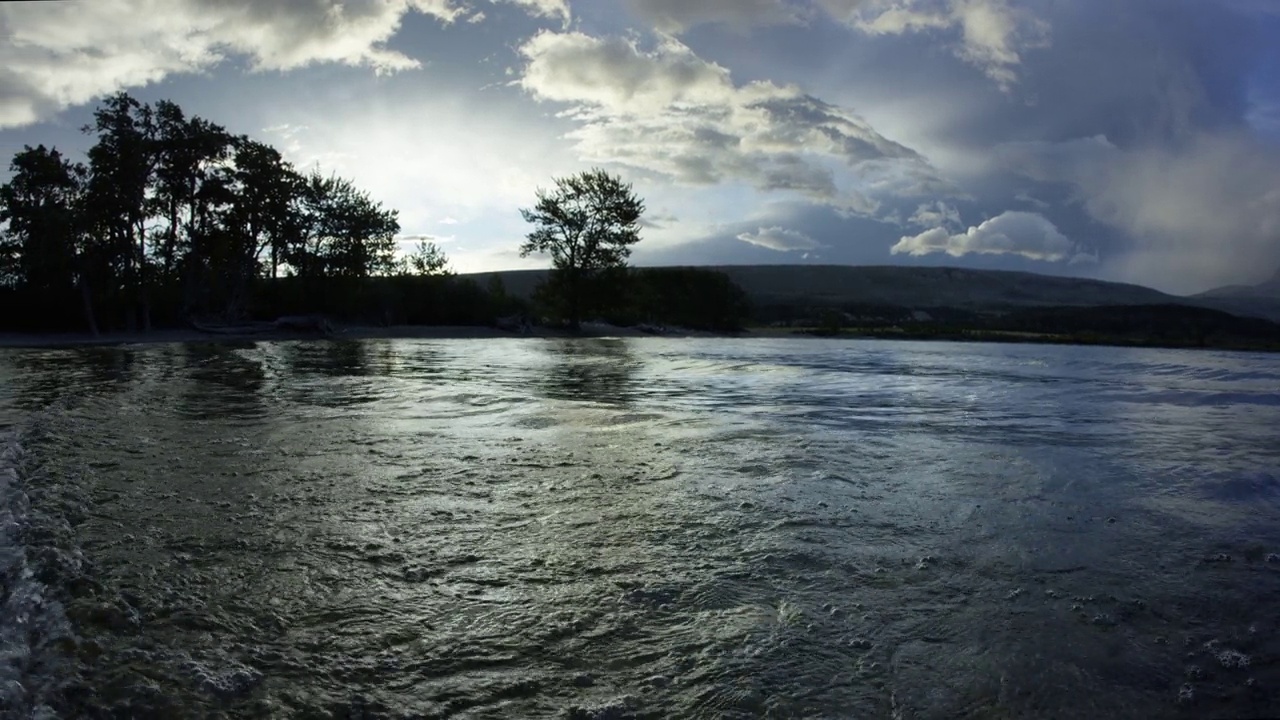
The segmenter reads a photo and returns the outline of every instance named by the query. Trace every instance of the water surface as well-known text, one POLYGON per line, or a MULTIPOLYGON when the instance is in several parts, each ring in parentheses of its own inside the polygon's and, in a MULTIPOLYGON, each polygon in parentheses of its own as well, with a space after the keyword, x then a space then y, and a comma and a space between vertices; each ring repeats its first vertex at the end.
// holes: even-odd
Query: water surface
POLYGON ((0 351, 0 448, 0 545, 0 708, 14 717, 571 718, 911 718, 1254 717, 1280 714, 1280 629, 1274 603, 1280 584, 1280 374, 1274 356, 1133 349, 804 340, 485 340, 262 343, 0 351))

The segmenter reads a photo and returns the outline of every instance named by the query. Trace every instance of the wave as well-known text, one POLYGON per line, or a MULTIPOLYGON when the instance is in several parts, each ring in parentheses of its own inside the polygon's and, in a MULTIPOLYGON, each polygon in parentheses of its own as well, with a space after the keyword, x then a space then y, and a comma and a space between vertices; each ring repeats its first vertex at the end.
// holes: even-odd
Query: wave
POLYGON ((34 517, 28 486, 33 477, 32 464, 16 429, 0 430, 0 714, 7 718, 52 719, 60 716, 53 708, 65 677, 61 667, 64 655, 61 651, 73 637, 63 606, 40 578, 41 573, 33 559, 38 549, 28 544, 34 527, 45 524, 34 517))

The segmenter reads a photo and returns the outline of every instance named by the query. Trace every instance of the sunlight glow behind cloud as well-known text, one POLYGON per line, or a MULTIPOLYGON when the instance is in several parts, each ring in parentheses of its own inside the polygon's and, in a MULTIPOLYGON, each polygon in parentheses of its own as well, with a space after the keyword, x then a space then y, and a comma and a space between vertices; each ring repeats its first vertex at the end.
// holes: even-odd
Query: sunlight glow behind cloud
POLYGON ((951 263, 1089 274, 1188 292, 1269 277, 1280 264, 1280 78, 1274 67, 1280 15, 1273 0, 1011 0, 220 0, 96 0, 81 2, 0 4, 0 147, 67 140, 96 98, 117 90, 209 100, 192 111, 275 144, 296 163, 342 173, 401 214, 405 235, 456 236, 448 249, 456 267, 531 266, 513 252, 527 228, 517 213, 553 177, 599 164, 633 182, 653 210, 635 257, 673 262, 794 261, 820 247, 822 261, 852 263, 951 263))

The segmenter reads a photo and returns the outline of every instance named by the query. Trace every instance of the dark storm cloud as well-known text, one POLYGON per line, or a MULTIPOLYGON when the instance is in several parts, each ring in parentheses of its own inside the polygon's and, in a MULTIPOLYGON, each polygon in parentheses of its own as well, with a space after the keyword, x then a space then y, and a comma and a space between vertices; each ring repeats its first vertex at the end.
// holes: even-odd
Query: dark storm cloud
MULTIPOLYGON (((450 126, 449 147, 471 144, 487 158, 474 182, 442 182, 432 201, 449 196, 448 208, 476 206, 460 195, 494 195, 489 176, 507 176, 502 202, 512 204, 553 169, 604 162, 627 174, 682 221, 655 221, 653 255, 675 260, 957 263, 1101 275, 1186 291, 1268 277, 1280 263, 1280 4, 1275 0, 670 0, 289 0, 271 4, 242 0, 97 0, 93 2, 0 4, 0 128, 29 124, 108 92, 206 71, 210 77, 177 87, 178 98, 204 92, 243 109, 286 107, 308 77, 326 106, 345 107, 340 118, 281 112, 277 121, 312 125, 303 153, 365 152, 363 175, 392 188, 420 187, 430 176, 403 148, 425 157, 439 150, 407 108, 503 107, 478 136, 468 120, 450 126), (493 133, 541 146, 537 161, 507 145, 495 156, 493 133), (288 71, 293 81, 272 80, 276 73, 242 74, 246 70, 288 71), (375 83, 370 75, 426 67, 375 83), (393 129, 408 135, 368 148, 393 129), (359 85, 344 102, 336 87, 359 85), (352 66, 339 76, 319 64, 352 66)), ((405 194, 407 216, 423 201, 405 194)))
POLYGON ((843 34, 784 26, 772 30, 776 52, 761 56, 762 43, 748 48, 710 32, 691 33, 690 46, 749 76, 766 73, 803 84, 810 94, 836 106, 856 103, 862 116, 885 136, 917 151, 937 170, 912 193, 863 190, 880 201, 878 217, 899 221, 869 232, 838 233, 829 241, 804 218, 828 218, 826 209, 812 208, 790 219, 794 226, 831 246, 830 254, 841 254, 843 244, 864 243, 886 248, 922 233, 966 263, 981 246, 989 263, 1006 247, 1011 264, 1059 265, 1064 272, 1082 272, 1071 259, 1097 257, 1099 274, 1188 292, 1223 283, 1265 277, 1280 265, 1280 164, 1271 120, 1280 101, 1280 73, 1268 66, 1278 56, 1272 39, 1280 36, 1280 3, 1159 0, 1051 2, 1044 0, 1008 4, 1044 23, 1041 41, 1018 46, 1017 61, 1006 64, 1017 80, 1005 85, 953 52, 954 28, 937 27, 869 38, 855 29, 843 34), (960 239, 995 237, 980 228, 996 218, 1018 212, 1035 213, 1066 240, 1050 253, 1020 241, 979 243, 960 239), (919 207, 940 203, 950 209, 935 227, 921 227, 919 207))

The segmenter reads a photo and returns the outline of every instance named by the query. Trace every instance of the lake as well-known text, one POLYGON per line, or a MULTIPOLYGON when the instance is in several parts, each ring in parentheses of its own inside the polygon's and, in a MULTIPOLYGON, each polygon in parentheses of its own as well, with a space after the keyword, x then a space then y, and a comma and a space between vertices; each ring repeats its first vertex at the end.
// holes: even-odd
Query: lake
POLYGON ((637 339, 387 340, 154 345, 0 352, 0 716, 114 718, 914 718, 1259 717, 1280 712, 1280 366, 1273 355, 1116 348, 834 340, 637 339))

